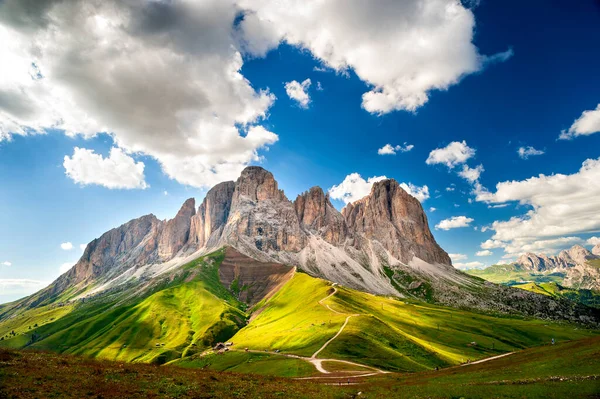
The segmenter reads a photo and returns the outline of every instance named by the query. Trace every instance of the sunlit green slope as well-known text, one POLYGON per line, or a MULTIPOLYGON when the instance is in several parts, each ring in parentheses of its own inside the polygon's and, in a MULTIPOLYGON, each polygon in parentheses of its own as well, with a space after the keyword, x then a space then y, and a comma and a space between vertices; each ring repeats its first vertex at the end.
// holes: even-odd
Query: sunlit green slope
POLYGON ((197 352, 232 336, 246 321, 244 306, 219 283, 218 268, 224 253, 220 251, 186 265, 174 275, 141 293, 129 291, 125 294, 113 296, 109 299, 66 305, 54 304, 28 310, 13 318, 0 322, 0 335, 5 339, 0 342, 2 346, 44 349, 114 360, 152 362, 162 363, 197 352))

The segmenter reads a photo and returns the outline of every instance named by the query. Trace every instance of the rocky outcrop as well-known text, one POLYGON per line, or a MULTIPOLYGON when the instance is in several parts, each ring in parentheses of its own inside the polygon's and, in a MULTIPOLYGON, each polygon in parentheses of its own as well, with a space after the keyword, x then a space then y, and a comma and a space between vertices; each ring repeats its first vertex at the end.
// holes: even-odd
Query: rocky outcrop
POLYGON ((182 249, 187 244, 190 234, 190 229, 192 217, 196 214, 195 209, 195 200, 192 197, 184 202, 174 219, 167 221, 164 225, 159 238, 158 245, 158 256, 162 261, 166 261, 170 259, 182 249))
POLYGON ((395 180, 387 179, 374 184, 369 195, 362 199, 346 206, 342 211, 349 228, 356 235, 362 235, 370 240, 376 240, 396 258, 405 263, 409 263, 415 256, 429 263, 452 264, 448 254, 438 245, 430 231, 427 219, 420 202, 403 190, 395 180))
POLYGON ((600 243, 595 246, 594 247, 591 252, 595 255, 600 257, 600 243))
POLYGON ((232 180, 218 184, 208 191, 195 216, 192 217, 190 229, 190 237, 188 242, 188 246, 194 249, 202 248, 206 245, 213 234, 221 229, 225 224, 229 216, 235 184, 232 180))
POLYGON ((278 185, 271 173, 259 167, 247 167, 235 183, 235 189, 233 193, 230 213, 222 233, 221 242, 236 246, 240 241, 251 242, 257 250, 266 253, 282 251, 297 252, 301 250, 305 242, 305 235, 301 229, 299 221, 293 205, 285 196, 282 190, 279 190, 278 185))
POLYGON ((331 244, 342 244, 348 237, 348 228, 345 220, 342 214, 334 208, 329 199, 329 196, 324 194, 323 190, 319 187, 312 187, 310 190, 299 195, 294 202, 294 207, 301 225, 307 231, 317 234, 331 244))

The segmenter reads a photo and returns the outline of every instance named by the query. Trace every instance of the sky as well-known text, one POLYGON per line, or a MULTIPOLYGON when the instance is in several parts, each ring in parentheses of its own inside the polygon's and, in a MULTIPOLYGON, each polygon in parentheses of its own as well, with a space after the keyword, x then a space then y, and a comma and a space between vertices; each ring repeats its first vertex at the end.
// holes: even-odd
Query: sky
POLYGON ((454 266, 462 269, 511 262, 524 252, 552 254, 578 243, 589 248, 600 241, 600 3, 596 1, 488 1, 419 0, 363 2, 359 0, 297 1, 236 0, 100 2, 44 0, 29 8, 28 1, 6 0, 0 2, 0 287, 0 303, 35 292, 77 262, 86 243, 126 221, 152 212, 161 219, 172 218, 187 197, 201 201, 209 187, 224 180, 235 180, 245 165, 260 165, 272 172, 290 200, 316 184, 328 191, 336 208, 367 195, 374 181, 392 177, 422 202, 435 238, 452 257, 454 266))

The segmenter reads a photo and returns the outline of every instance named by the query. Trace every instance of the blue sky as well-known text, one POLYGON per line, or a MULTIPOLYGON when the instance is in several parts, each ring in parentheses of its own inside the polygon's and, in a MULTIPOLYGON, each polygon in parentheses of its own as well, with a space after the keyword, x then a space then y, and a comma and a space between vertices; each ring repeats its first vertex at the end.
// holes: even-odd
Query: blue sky
MULTIPOLYGON (((322 53, 313 38, 300 36, 312 26, 289 27, 288 39, 266 35, 272 31, 247 16, 243 40, 235 39, 241 54, 239 74, 247 81, 254 93, 228 98, 210 76, 217 68, 203 61, 213 48, 225 48, 217 22, 207 22, 206 29, 186 31, 185 19, 173 31, 174 42, 183 36, 181 47, 173 48, 199 60, 190 68, 145 68, 146 64, 126 65, 157 86, 156 104, 145 96, 129 98, 139 87, 113 86, 108 82, 94 87, 94 77, 103 76, 114 61, 98 58, 92 67, 80 61, 65 64, 65 55, 55 55, 48 44, 40 60, 7 44, 0 51, 11 57, 0 68, 8 68, 8 77, 0 81, 0 287, 0 302, 17 298, 56 278, 63 265, 75 263, 82 252, 78 246, 133 218, 152 212, 160 218, 172 217, 186 198, 202 199, 208 187, 249 164, 258 164, 273 172, 289 199, 315 185, 352 195, 364 195, 364 184, 341 185, 349 174, 358 173, 364 180, 381 175, 428 189, 428 197, 422 201, 436 239, 448 253, 464 255, 454 258, 459 267, 488 265, 513 259, 525 250, 550 253, 577 243, 590 246, 600 227, 600 167, 592 162, 600 158, 600 117, 594 113, 600 102, 599 3, 593 1, 495 2, 483 0, 463 10, 475 25, 449 44, 465 46, 464 53, 447 49, 448 42, 428 56, 399 51, 382 54, 377 42, 359 42, 384 68, 383 76, 371 62, 355 59, 350 47, 338 38, 330 43, 347 64, 341 68, 336 57, 322 53), (456 73, 424 88, 428 99, 412 109, 398 105, 415 93, 402 92, 390 109, 374 109, 362 99, 365 92, 397 89, 396 83, 410 73, 443 76, 445 66, 455 63, 456 73), (75 148, 91 150, 105 158, 116 148, 123 148, 124 170, 129 179, 115 181, 110 169, 99 177, 100 167, 75 165, 69 176, 64 164, 65 156, 75 160, 75 148), (152 129, 172 117, 168 101, 191 108, 204 106, 190 87, 201 87, 211 103, 233 104, 178 120, 178 138, 168 130, 152 129), (285 83, 311 81, 305 90, 310 100, 305 107, 287 94, 285 83), (211 150, 210 144, 225 130, 239 127, 245 113, 250 114, 240 132, 229 133, 230 142, 211 150), (22 67, 48 91, 34 91, 27 81, 20 86, 15 83, 22 67), (454 142, 468 153, 467 159, 457 159, 453 168, 446 166, 455 154, 446 147, 454 142), (385 145, 414 145, 410 151, 381 155, 377 151, 385 145), (472 182, 458 175, 464 166, 485 169, 472 182), (189 171, 225 164, 225 172, 195 174, 189 171), (530 147, 544 154, 520 157, 517 150, 530 147), (227 162, 201 153, 205 147, 214 152, 222 151, 227 162), (442 149, 438 163, 426 161, 435 149, 442 149), (77 100, 63 107, 54 96, 64 96, 77 100), (197 45, 193 35, 199 35, 215 46, 197 45), (124 97, 131 101, 112 108, 106 104, 124 97), (474 55, 488 57, 466 65, 464 59, 474 55), (14 87, 26 87, 28 96, 20 98, 14 87), (418 58, 421 65, 397 67, 418 58), (445 229, 433 227, 446 220, 441 226, 468 226, 445 229), (178 152, 191 163, 178 163, 178 152), (60 247, 69 241, 74 247, 68 251, 60 247), (207 133, 194 136, 195 129, 206 129, 207 133), (143 174, 133 167, 143 162, 143 174), (61 123, 48 123, 58 114, 61 123), (263 129, 249 134, 251 125, 263 129), (571 137, 560 141, 562 131, 571 137), (492 255, 476 256, 486 249, 492 255), (67 70, 70 80, 61 80, 67 70), (15 104, 24 104, 25 114, 15 104)), ((0 21, 0 35, 11 35, 26 43, 40 43, 32 29, 14 28, 19 15, 6 14, 0 21)), ((95 16, 94 40, 115 40, 110 15, 95 16)), ((247 14, 276 24, 288 15, 248 2, 247 14)), ((62 15, 50 7, 40 7, 40 21, 46 16, 60 27, 62 15)), ((393 24, 384 32, 372 31, 394 41, 402 40, 403 30, 393 24)), ((361 19, 367 31, 383 17, 374 12, 361 19)), ((343 24, 344 14, 337 20, 324 19, 321 24, 343 24)), ((148 35, 152 19, 138 28, 148 35)), ((99 160, 88 153, 76 162, 99 160)), ((155 39, 152 49, 159 52, 162 41, 155 39)), ((345 202, 335 198, 334 203, 340 210, 345 202)), ((441 37, 422 35, 433 43, 441 37)), ((65 30, 63 42, 74 34, 65 30)), ((231 21, 225 18, 224 26, 231 29, 231 21)), ((101 52, 90 57, 107 57, 101 52)))

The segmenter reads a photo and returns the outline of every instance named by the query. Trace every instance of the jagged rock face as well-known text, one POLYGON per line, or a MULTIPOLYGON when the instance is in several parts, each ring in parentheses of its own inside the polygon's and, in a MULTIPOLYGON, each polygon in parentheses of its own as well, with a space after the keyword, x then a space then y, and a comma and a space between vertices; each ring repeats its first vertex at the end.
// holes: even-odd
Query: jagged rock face
POLYGON ((232 199, 230 213, 222 234, 222 242, 234 245, 241 239, 248 239, 253 241, 255 246, 258 250, 266 253, 274 251, 286 251, 297 252, 301 250, 305 241, 305 236, 300 227, 299 221, 293 205, 278 188, 277 183, 271 173, 259 167, 248 167, 242 173, 240 178, 236 181, 232 199))
POLYGON ((208 191, 205 198, 200 206, 196 215, 192 217, 190 229, 190 237, 188 245, 196 249, 201 248, 206 245, 211 236, 225 224, 229 216, 235 184, 232 180, 218 184, 208 191))
POLYGON ((374 239, 378 241, 396 258, 405 263, 410 262, 414 256, 431 263, 451 264, 451 260, 446 252, 441 249, 430 232, 426 216, 419 201, 404 191, 394 179, 388 179, 374 184, 369 196, 346 206, 342 211, 351 232, 362 235, 368 239, 374 239))
POLYGON ((597 244, 592 250, 591 252, 595 255, 598 256, 600 256, 600 244, 597 244))
POLYGON ((94 240, 88 244, 82 256, 75 266, 69 272, 69 280, 76 284, 83 281, 88 280, 107 273, 112 268, 135 257, 141 262, 150 262, 154 260, 154 252, 157 246, 156 240, 151 239, 151 235, 156 235, 161 223, 154 215, 146 215, 122 225, 105 233, 99 238, 94 240))
POLYGON ((165 261, 170 259, 181 250, 188 241, 190 233, 191 220, 195 213, 195 200, 192 198, 186 200, 174 219, 169 220, 165 223, 160 235, 158 242, 158 255, 161 260, 165 261))
POLYGON ((520 256, 516 263, 522 266, 526 269, 534 271, 543 271, 549 268, 554 268, 556 263, 545 255, 537 255, 533 253, 527 253, 520 256))
POLYGON ((299 195, 294 202, 294 207, 303 228, 311 232, 318 234, 331 244, 342 244, 346 239, 348 235, 348 228, 345 220, 342 214, 335 209, 329 200, 329 196, 324 194, 323 190, 319 187, 312 187, 310 190, 299 195))

